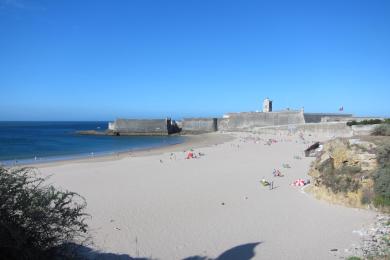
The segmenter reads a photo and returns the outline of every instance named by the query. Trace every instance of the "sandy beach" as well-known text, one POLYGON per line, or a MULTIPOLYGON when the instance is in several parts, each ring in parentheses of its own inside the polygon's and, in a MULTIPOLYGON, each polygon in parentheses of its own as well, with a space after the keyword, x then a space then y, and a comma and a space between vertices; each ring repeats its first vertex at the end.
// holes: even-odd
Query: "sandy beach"
POLYGON ((317 200, 303 189, 289 185, 297 178, 308 178, 307 173, 313 158, 304 157, 303 150, 314 141, 323 140, 322 136, 303 136, 258 135, 250 133, 214 133, 191 137, 189 142, 156 150, 121 154, 116 156, 46 164, 36 166, 44 176, 52 175, 48 181, 58 187, 77 192, 88 201, 87 211, 91 216, 89 223, 93 243, 92 247, 100 252, 102 257, 143 257, 155 259, 206 259, 201 257, 224 259, 271 259, 337 259, 350 255, 346 250, 360 243, 358 231, 374 220, 375 212, 344 207, 317 200), (263 178, 275 182, 272 190, 260 183, 263 178), (279 169, 285 177, 273 177, 273 169, 279 169), (198 158, 186 159, 190 148, 198 158), (282 164, 289 164, 292 168, 283 168, 282 164))

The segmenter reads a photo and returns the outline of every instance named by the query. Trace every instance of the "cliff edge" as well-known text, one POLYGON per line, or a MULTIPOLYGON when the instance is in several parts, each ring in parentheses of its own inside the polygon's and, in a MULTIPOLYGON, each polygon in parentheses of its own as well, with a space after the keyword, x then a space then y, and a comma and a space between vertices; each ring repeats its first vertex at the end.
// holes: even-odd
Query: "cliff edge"
POLYGON ((377 209, 388 212, 390 207, 390 137, 386 136, 376 137, 368 136, 357 138, 338 138, 324 143, 323 149, 311 166, 309 174, 313 180, 313 185, 307 189, 317 197, 317 198, 344 205, 353 207, 377 209))

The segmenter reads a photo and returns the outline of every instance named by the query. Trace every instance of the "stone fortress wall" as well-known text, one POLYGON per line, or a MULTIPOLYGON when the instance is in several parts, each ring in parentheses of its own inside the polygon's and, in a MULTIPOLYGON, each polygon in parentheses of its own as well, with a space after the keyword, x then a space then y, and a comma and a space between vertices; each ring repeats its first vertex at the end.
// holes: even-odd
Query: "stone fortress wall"
POLYGON ((218 131, 217 122, 218 118, 184 118, 181 123, 181 128, 183 133, 192 133, 209 132, 213 132, 218 131))
POLYGON ((233 131, 246 130, 250 129, 254 127, 275 126, 279 125, 300 124, 305 123, 303 113, 303 111, 284 111, 280 112, 254 112, 232 113, 228 114, 223 118, 218 120, 218 130, 225 131, 233 131))
POLYGON ((304 113, 304 118, 306 123, 311 123, 330 122, 343 122, 351 120, 353 117, 353 115, 351 114, 328 113, 327 113, 304 113))
MULTIPOLYGON (((332 132, 337 132, 342 135, 347 135, 351 134, 352 129, 345 124, 346 121, 350 121, 355 119, 351 114, 337 113, 304 113, 303 109, 299 110, 289 110, 272 112, 272 101, 267 98, 263 102, 263 112, 252 112, 230 113, 225 115, 221 118, 185 118, 181 121, 177 123, 169 118, 165 119, 155 119, 151 120, 143 119, 119 119, 109 124, 109 130, 111 134, 126 135, 167 135, 180 132, 189 134, 194 133, 200 133, 220 131, 245 131, 257 129, 261 132, 265 132, 277 130, 290 130, 294 127, 298 129, 317 132, 319 131, 332 132), (332 124, 332 122, 340 122, 337 124, 332 124)), ((361 132, 364 130, 359 128, 361 132)))
POLYGON ((355 135, 354 131, 351 127, 347 126, 345 122, 324 122, 320 123, 311 123, 297 124, 276 126, 260 127, 255 127, 252 131, 259 134, 286 134, 284 135, 290 134, 294 134, 299 133, 319 135, 330 138, 335 137, 349 137, 355 135))
POLYGON ((172 123, 172 119, 166 118, 168 119, 118 119, 113 122, 109 124, 109 130, 119 135, 167 135, 173 133, 175 127, 172 123))

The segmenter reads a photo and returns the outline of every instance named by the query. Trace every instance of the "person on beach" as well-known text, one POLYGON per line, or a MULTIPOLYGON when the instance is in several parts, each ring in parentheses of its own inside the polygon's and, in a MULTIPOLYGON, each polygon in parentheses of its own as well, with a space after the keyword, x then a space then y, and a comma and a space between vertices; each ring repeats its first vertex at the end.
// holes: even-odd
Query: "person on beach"
POLYGON ((273 173, 274 177, 283 177, 284 175, 279 171, 281 170, 276 170, 274 169, 273 173))
POLYGON ((187 154, 187 158, 185 159, 189 159, 193 158, 193 154, 194 153, 190 152, 187 154))
POLYGON ((272 183, 268 181, 263 178, 260 182, 261 182, 263 186, 270 186, 271 184, 272 183))

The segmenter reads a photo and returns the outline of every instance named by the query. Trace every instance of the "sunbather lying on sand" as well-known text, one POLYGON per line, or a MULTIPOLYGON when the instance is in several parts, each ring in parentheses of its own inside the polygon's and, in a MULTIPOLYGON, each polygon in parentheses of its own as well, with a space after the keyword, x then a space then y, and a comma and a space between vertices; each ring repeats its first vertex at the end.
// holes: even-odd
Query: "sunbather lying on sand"
POLYGON ((274 177, 284 177, 284 176, 281 172, 280 170, 276 170, 274 169, 273 173, 274 177))
POLYGON ((298 179, 296 180, 290 185, 295 186, 304 186, 310 184, 310 180, 308 179, 306 180, 302 179, 298 179))
POLYGON ((270 182, 269 182, 264 179, 263 178, 260 182, 264 185, 262 186, 269 186, 270 184, 270 182))

